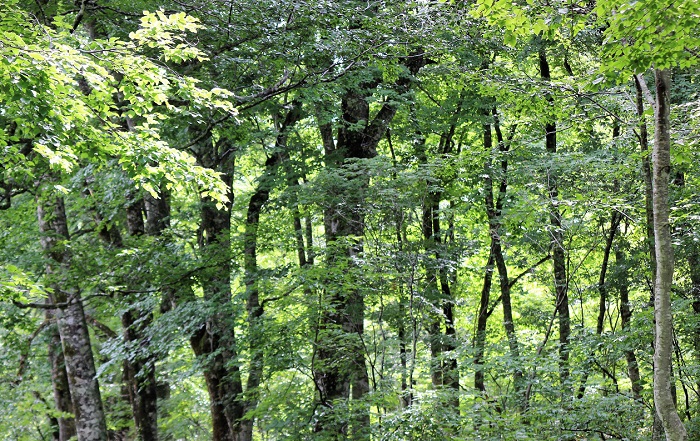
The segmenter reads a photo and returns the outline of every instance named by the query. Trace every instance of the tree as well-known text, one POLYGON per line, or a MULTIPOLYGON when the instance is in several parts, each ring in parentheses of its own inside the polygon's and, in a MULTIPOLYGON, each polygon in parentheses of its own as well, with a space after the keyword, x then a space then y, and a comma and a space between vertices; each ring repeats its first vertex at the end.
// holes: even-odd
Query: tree
POLYGON ((13 439, 214 439, 218 440, 287 439, 539 439, 693 439, 699 431, 697 249, 698 132, 697 5, 687 0, 668 5, 610 0, 593 4, 512 1, 375 3, 318 1, 62 2, 10 2, 0 13, 0 372, 0 432, 13 439), (645 145, 653 130, 657 181, 653 182, 645 145), (643 123, 655 108, 654 128, 643 123))

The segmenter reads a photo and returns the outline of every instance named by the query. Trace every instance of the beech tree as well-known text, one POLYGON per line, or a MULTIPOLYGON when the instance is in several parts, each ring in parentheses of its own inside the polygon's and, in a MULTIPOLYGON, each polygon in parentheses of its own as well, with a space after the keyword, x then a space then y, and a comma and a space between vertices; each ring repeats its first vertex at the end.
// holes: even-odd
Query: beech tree
POLYGON ((11 1, 0 9, 0 367, 0 432, 10 439, 243 440, 630 439, 693 440, 699 433, 700 316, 697 238, 698 150, 698 5, 688 0, 668 5, 610 0, 593 4, 480 0, 476 2, 188 1, 11 1))

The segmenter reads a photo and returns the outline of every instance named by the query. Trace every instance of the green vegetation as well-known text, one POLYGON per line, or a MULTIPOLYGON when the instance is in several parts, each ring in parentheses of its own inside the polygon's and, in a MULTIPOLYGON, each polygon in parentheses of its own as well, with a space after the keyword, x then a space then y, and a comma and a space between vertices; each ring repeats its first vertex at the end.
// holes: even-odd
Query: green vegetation
POLYGON ((512 0, 372 2, 349 0, 242 1, 8 0, 0 8, 0 340, 0 438, 11 440, 194 440, 235 441, 292 440, 692 440, 700 437, 700 147, 700 3, 690 0, 664 4, 650 0, 575 3, 512 0))

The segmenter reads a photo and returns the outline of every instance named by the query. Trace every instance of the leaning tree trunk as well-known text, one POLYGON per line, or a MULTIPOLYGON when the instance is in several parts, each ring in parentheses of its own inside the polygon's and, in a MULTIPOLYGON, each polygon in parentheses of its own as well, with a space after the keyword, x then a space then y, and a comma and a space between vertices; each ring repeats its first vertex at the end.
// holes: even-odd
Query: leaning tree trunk
POLYGON ((40 199, 37 209, 37 213, 42 247, 47 257, 46 273, 53 291, 50 299, 57 307, 55 315, 63 351, 68 382, 75 415, 77 436, 79 441, 107 441, 106 422, 97 379, 91 344, 80 291, 72 282, 67 275, 71 265, 70 247, 65 246, 64 242, 69 240, 67 221, 64 203, 61 198, 56 198, 49 202, 40 199))
MULTIPOLYGON (((616 263, 619 273, 617 284, 619 289, 620 313, 621 323, 623 332, 629 332, 631 324, 632 313, 629 296, 629 270, 627 261, 623 246, 618 245, 615 252, 616 263)), ((628 376, 632 385, 632 395, 635 400, 640 401, 643 388, 639 367, 634 349, 630 348, 624 350, 627 366, 628 376)))
POLYGON ((494 119, 494 128, 497 138, 497 151, 493 151, 499 156, 500 169, 497 173, 490 163, 487 172, 498 176, 498 191, 494 204, 493 187, 493 177, 486 178, 486 202, 490 233, 496 266, 499 274, 499 282, 503 312, 503 323, 508 341, 510 354, 514 363, 513 380, 517 406, 521 410, 525 408, 524 395, 524 380, 520 357, 520 345, 517 338, 513 316, 511 296, 512 283, 509 277, 502 245, 503 224, 502 217, 504 203, 506 199, 508 186, 508 155, 511 141, 515 134, 516 125, 512 127, 507 139, 504 139, 501 129, 497 112, 495 107, 492 112, 494 119))
POLYGON ((656 243, 655 252, 657 266, 654 298, 655 320, 654 385, 654 397, 656 411, 662 422, 668 441, 686 441, 687 433, 676 409, 671 388, 672 369, 673 331, 671 303, 671 293, 674 267, 672 241, 669 218, 669 196, 670 156, 670 72, 666 70, 655 70, 656 94, 655 119, 655 136, 652 154, 654 231, 656 243))

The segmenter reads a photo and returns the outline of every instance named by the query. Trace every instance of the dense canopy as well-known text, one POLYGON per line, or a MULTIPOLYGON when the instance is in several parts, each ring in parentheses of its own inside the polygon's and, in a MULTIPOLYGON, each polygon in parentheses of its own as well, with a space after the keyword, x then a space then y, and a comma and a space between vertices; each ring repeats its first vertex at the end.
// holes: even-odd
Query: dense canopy
POLYGON ((203 440, 226 441, 301 440, 575 440, 686 441, 700 438, 700 9, 698 1, 416 0, 401 2, 345 0, 4 0, 0 14, 0 438, 11 440, 203 440))

